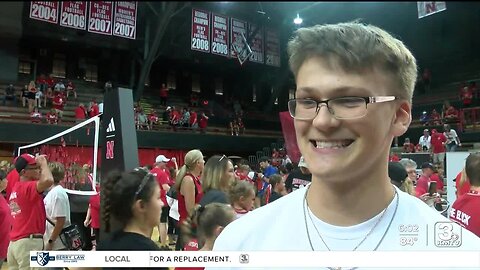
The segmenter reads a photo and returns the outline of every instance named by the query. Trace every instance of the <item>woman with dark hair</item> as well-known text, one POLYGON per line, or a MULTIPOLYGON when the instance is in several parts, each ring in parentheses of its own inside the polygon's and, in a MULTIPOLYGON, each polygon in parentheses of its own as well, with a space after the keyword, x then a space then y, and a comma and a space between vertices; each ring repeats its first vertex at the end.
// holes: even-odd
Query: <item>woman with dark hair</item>
POLYGON ((141 168, 137 168, 132 171, 123 173, 115 172, 111 173, 102 186, 103 204, 103 215, 105 227, 105 232, 109 233, 111 228, 110 221, 112 215, 121 225, 121 229, 112 233, 107 239, 100 242, 97 249, 100 250, 159 250, 157 245, 150 238, 154 227, 159 225, 161 209, 163 205, 160 195, 160 188, 154 176, 141 168))

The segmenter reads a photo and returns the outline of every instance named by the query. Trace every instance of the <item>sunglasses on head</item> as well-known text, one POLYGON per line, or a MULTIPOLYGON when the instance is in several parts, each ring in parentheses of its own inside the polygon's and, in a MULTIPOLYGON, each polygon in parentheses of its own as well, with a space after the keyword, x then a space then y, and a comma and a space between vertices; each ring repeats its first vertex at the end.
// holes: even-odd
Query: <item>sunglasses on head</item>
POLYGON ((219 162, 223 160, 225 158, 227 158, 226 154, 225 156, 224 154, 218 161, 219 162))
POLYGON ((146 172, 146 174, 142 180, 140 184, 135 193, 134 197, 134 201, 136 201, 138 196, 142 191, 146 185, 149 179, 152 175, 149 171, 142 167, 139 167, 134 169, 134 171, 140 172, 141 171, 146 172))

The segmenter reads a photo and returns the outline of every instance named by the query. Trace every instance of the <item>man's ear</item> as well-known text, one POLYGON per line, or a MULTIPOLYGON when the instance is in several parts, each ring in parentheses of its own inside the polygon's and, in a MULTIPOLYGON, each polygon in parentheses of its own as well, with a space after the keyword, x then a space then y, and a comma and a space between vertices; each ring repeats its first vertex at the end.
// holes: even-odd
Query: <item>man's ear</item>
POLYGON ((392 135, 398 137, 404 134, 408 129, 412 120, 411 113, 411 103, 402 100, 399 107, 397 109, 395 113, 395 116, 392 123, 392 135))

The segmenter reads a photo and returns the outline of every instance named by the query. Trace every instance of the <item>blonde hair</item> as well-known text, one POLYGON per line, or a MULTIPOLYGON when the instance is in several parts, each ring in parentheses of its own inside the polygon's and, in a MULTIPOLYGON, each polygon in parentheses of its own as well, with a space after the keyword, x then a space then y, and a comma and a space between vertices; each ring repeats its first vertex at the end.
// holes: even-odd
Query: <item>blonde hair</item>
POLYGON ((203 155, 201 151, 197 149, 193 149, 195 150, 190 150, 185 156, 184 161, 184 165, 182 166, 177 174, 175 185, 175 190, 179 191, 181 183, 187 172, 191 172, 195 167, 197 162, 203 159, 203 155))
POLYGON ((237 180, 236 180, 232 186, 229 192, 229 195, 230 201, 232 205, 237 202, 239 202, 241 197, 246 197, 253 193, 255 196, 255 188, 253 184, 247 181, 237 180))
POLYGON ((206 163, 204 169, 202 173, 202 189, 204 193, 208 192, 210 190, 215 189, 224 191, 228 192, 228 190, 233 179, 224 179, 226 171, 228 167, 228 163, 231 162, 225 155, 221 156, 219 155, 215 155, 210 157, 206 163))
POLYGON ((65 178, 65 168, 63 164, 59 162, 50 162, 48 165, 49 168, 52 174, 54 182, 54 184, 57 184, 65 178))
POLYGON ((412 180, 407 176, 407 177, 400 187, 398 188, 401 190, 409 194, 410 195, 414 196, 416 195, 414 185, 412 180))
POLYGON ((198 238, 199 248, 201 248, 207 238, 211 238, 215 236, 215 229, 219 226, 225 227, 226 226, 235 219, 235 213, 232 207, 228 204, 216 203, 211 203, 206 206, 196 205, 191 216, 186 219, 181 225, 181 229, 184 239, 184 243, 186 243, 192 238, 198 238))
POLYGON ((301 28, 296 31, 294 38, 289 41, 288 45, 289 65, 295 77, 297 77, 299 69, 308 58, 321 57, 326 60, 327 64, 332 68, 335 64, 340 66, 344 71, 361 73, 366 70, 378 67, 380 70, 388 72, 395 80, 399 87, 395 94, 400 99, 407 100, 411 102, 413 94, 415 83, 417 79, 417 67, 415 58, 412 54, 401 41, 395 38, 387 32, 373 25, 368 25, 354 21, 354 22, 334 24, 318 25, 307 28, 301 28))

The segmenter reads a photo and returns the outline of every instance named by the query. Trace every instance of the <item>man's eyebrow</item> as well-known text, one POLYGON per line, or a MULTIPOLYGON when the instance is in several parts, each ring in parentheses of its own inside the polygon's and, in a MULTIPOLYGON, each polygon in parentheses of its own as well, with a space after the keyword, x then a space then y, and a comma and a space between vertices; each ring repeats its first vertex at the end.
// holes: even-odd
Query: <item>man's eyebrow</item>
MULTIPOLYGON (((368 96, 372 95, 372 91, 365 88, 359 87, 336 87, 338 88, 334 88, 327 90, 326 91, 326 95, 329 96, 349 95, 360 96, 368 96)), ((295 91, 299 92, 300 91, 305 93, 306 94, 315 94, 315 93, 320 91, 320 89, 319 88, 311 87, 300 87, 295 91)))

